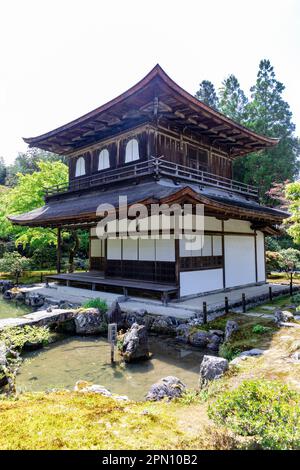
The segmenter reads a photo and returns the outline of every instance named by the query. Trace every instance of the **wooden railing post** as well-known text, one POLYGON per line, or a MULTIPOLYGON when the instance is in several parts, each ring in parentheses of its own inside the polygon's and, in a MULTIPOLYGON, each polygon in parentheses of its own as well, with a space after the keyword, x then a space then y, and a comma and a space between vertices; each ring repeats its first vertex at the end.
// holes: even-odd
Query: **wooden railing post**
POLYGON ((245 293, 242 293, 242 307, 243 313, 246 313, 246 298, 245 293))
POLYGON ((229 312, 229 307, 228 298, 226 295, 225 300, 225 313, 228 314, 229 312))
POLYGON ((272 290, 272 286, 269 286, 269 299, 271 303, 273 300, 272 290))
POLYGON ((204 300, 203 305, 203 324, 206 324, 207 322, 207 304, 204 300))

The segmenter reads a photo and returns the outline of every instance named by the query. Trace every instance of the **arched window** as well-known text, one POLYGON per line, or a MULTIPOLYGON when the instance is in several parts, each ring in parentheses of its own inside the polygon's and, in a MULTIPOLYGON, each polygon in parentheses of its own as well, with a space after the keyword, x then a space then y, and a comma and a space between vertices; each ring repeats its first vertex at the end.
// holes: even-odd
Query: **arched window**
POLYGON ((99 154, 98 161, 98 171, 106 169, 110 167, 109 154, 108 150, 106 149, 102 149, 99 154))
POLYGON ((131 162, 139 159, 139 149, 138 142, 136 139, 132 139, 127 143, 126 147, 125 156, 125 163, 131 162))
POLYGON ((83 157, 79 157, 76 162, 75 178, 76 177, 77 177, 85 175, 85 161, 83 157))

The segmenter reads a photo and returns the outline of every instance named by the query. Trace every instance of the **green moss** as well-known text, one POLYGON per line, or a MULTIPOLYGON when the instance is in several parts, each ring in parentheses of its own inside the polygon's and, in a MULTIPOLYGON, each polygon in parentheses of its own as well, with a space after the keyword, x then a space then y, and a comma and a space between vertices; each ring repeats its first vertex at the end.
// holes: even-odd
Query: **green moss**
POLYGON ((8 346, 12 346, 18 350, 22 350, 27 343, 37 344, 40 343, 44 345, 48 344, 51 340, 52 336, 50 332, 47 328, 43 327, 31 326, 27 325, 23 327, 10 327, 3 329, 0 333, 0 341, 4 341, 8 346))

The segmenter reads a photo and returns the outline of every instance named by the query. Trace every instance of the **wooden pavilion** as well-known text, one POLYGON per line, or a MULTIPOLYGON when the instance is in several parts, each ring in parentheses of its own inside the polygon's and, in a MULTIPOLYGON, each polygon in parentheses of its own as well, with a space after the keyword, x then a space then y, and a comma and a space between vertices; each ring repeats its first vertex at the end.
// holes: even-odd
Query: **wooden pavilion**
POLYGON ((58 229, 58 250, 57 274, 50 277, 57 281, 100 289, 123 289, 158 292, 165 297, 171 293, 183 297, 249 285, 264 283, 266 279, 265 270, 264 237, 277 232, 278 226, 287 215, 279 210, 263 206, 259 202, 257 188, 231 179, 234 160, 250 153, 277 145, 277 140, 254 133, 196 99, 171 80, 157 64, 143 79, 120 96, 75 120, 43 135, 24 139, 30 146, 50 151, 67 157, 69 166, 69 184, 46 188, 44 206, 27 213, 10 217, 12 223, 29 226, 54 227, 58 229), (129 206, 140 203, 148 207, 152 204, 204 204, 204 246, 195 252, 187 249, 186 240, 138 237, 134 240, 117 236, 99 239, 96 233, 96 225, 100 218, 97 214, 98 205, 108 203, 117 207, 119 195, 126 195, 129 206), (60 268, 61 250, 61 229, 86 228, 90 233, 89 273, 62 273, 60 268))

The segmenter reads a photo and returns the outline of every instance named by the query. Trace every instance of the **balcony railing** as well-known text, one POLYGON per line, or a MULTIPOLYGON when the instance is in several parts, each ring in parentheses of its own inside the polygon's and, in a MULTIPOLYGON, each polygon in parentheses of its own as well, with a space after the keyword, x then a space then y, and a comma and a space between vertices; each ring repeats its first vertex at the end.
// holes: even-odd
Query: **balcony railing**
POLYGON ((98 186, 102 186, 121 181, 132 180, 148 175, 152 175, 158 179, 163 176, 180 181, 186 181, 191 183, 204 185, 227 190, 245 195, 254 198, 258 198, 258 189, 253 186, 201 170, 195 169, 165 160, 164 157, 153 157, 149 160, 126 165, 115 169, 105 171, 97 174, 80 177, 72 180, 68 183, 54 186, 45 189, 46 198, 52 196, 62 193, 68 193, 98 186))

